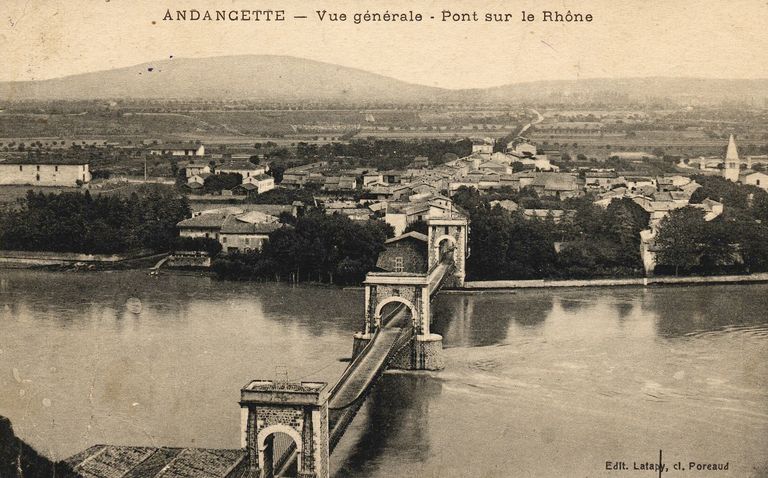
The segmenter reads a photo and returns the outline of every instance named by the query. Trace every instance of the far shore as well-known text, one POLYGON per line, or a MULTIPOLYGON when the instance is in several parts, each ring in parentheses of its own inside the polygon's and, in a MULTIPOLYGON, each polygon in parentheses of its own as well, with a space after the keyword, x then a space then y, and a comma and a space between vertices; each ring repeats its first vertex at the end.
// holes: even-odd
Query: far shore
MULTIPOLYGON (((497 280, 466 281, 463 288, 443 289, 449 293, 501 292, 527 289, 606 287, 638 287, 680 285, 729 284, 747 284, 768 282, 768 272, 751 274, 700 276, 663 276, 619 278, 570 279, 497 280)), ((156 262, 166 257, 167 253, 159 254, 142 251, 136 251, 126 254, 107 255, 19 251, 0 251, 0 269, 26 269, 56 271, 66 271, 73 267, 79 270, 121 270, 132 269, 174 274, 190 274, 190 270, 171 268, 158 269, 156 262)), ((203 273, 207 276, 213 272, 203 269, 194 269, 194 273, 203 273)), ((307 285, 333 286, 334 285, 307 281, 307 285)), ((347 286, 343 289, 362 290, 364 286, 347 286)))
POLYGON ((462 289, 452 289, 451 292, 455 292, 500 291, 523 289, 550 288, 610 287, 676 285, 715 284, 734 284, 739 283, 743 284, 768 282, 768 273, 756 273, 752 274, 711 276, 662 276, 638 278, 613 278, 566 280, 505 280, 483 281, 466 281, 462 289))

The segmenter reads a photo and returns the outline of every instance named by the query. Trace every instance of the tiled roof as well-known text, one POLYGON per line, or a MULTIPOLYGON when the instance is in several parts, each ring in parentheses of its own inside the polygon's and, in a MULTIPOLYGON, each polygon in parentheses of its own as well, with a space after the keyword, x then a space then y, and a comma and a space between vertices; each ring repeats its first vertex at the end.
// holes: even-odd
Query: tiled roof
POLYGON ((386 240, 385 243, 388 244, 400 241, 404 239, 412 238, 426 243, 428 240, 428 236, 424 234, 420 233, 416 231, 413 231, 406 233, 396 237, 392 238, 386 240))
POLYGON ((281 227, 281 224, 276 222, 258 223, 247 222, 240 220, 235 216, 229 216, 224 222, 221 228, 221 234, 268 234, 281 227))
POLYGON ((575 177, 568 174, 552 173, 541 174, 534 178, 531 184, 534 186, 538 186, 542 187, 546 190, 555 191, 570 191, 578 189, 578 185, 575 177))
POLYGON ((0 162, 0 165, 4 164, 13 165, 25 165, 29 164, 34 165, 82 165, 89 164, 88 159, 55 156, 51 155, 52 156, 44 156, 31 158, 29 157, 10 157, 0 162))
POLYGON ((242 478, 246 471, 246 454, 244 450, 232 450, 188 448, 140 447, 105 445, 96 445, 65 460, 82 478, 242 478))
POLYGON ((215 213, 205 213, 194 217, 180 221, 177 225, 178 228, 204 228, 208 229, 213 228, 220 228, 227 217, 227 214, 215 213))

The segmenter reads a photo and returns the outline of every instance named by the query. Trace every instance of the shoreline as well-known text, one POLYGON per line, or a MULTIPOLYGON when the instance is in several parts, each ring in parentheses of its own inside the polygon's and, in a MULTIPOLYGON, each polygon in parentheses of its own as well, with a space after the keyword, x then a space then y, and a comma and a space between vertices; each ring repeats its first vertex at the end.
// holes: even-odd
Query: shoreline
MULTIPOLYGON (((677 286, 678 285, 712 285, 768 283, 768 272, 750 274, 710 276, 671 276, 587 279, 539 279, 517 280, 489 280, 467 281, 462 288, 443 289, 442 292, 458 294, 480 292, 500 292, 530 289, 567 288, 677 286)), ((170 274, 211 276, 214 271, 179 268, 156 269, 146 264, 167 256, 167 253, 155 254, 139 251, 133 253, 109 255, 18 251, 0 251, 0 270, 9 269, 45 270, 51 272, 64 272, 66 267, 89 266, 94 268, 83 268, 84 271, 127 270, 144 270, 170 274)), ((314 282, 301 283, 312 286, 337 287, 345 290, 363 291, 365 287, 351 285, 343 286, 314 282)))
POLYGON ((654 286, 724 284, 747 284, 768 282, 768 273, 756 273, 745 275, 699 276, 667 276, 636 278, 597 279, 557 280, 540 279, 536 280, 505 280, 483 281, 466 281, 464 287, 460 289, 447 289, 448 292, 460 293, 480 291, 486 291, 491 292, 524 289, 605 287, 622 287, 639 286, 643 287, 654 286))

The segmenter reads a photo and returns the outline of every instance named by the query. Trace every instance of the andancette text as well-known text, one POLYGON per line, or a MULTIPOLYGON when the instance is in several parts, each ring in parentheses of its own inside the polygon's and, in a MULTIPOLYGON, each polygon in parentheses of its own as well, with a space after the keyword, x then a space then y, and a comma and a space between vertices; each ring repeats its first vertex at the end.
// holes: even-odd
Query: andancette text
POLYGON ((542 10, 538 12, 518 11, 520 12, 478 11, 473 10, 461 11, 446 9, 432 14, 413 10, 402 10, 398 11, 388 10, 340 11, 322 9, 309 12, 288 12, 283 9, 192 9, 176 10, 166 9, 161 17, 163 22, 283 22, 288 19, 296 21, 318 21, 324 23, 351 22, 355 24, 372 23, 417 23, 429 21, 449 24, 454 23, 480 22, 485 23, 522 23, 531 22, 554 23, 590 23, 594 21, 593 13, 553 10, 542 10))

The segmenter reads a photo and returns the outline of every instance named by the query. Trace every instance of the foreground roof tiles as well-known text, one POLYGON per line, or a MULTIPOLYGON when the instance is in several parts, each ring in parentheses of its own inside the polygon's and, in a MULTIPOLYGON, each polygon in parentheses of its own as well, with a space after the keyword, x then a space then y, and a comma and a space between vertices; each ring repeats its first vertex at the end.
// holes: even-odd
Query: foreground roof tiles
POLYGON ((188 448, 142 447, 104 445, 96 445, 65 460, 82 478, 242 478, 246 470, 246 455, 244 450, 232 450, 188 448))

